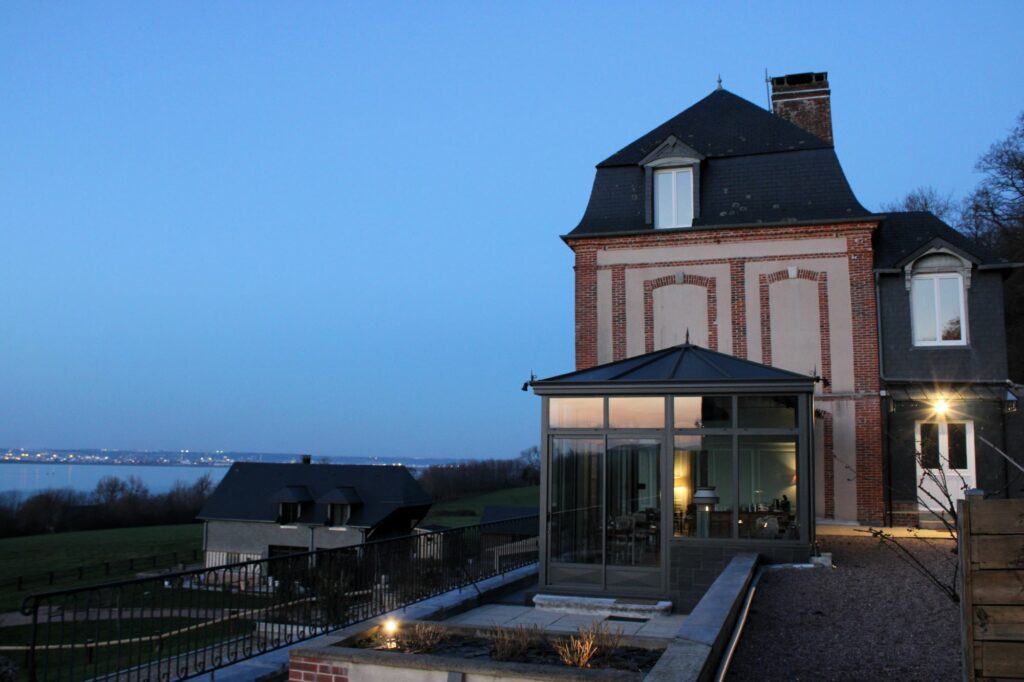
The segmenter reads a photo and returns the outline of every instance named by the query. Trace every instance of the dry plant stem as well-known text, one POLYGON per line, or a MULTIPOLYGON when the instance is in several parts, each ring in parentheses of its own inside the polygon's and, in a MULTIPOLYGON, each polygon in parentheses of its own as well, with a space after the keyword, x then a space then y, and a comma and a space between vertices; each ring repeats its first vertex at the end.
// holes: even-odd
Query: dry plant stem
POLYGON ((588 668, 597 651, 595 639, 592 632, 586 633, 581 630, 577 636, 571 636, 566 639, 557 639, 552 641, 552 646, 564 664, 571 667, 582 668, 588 668))
POLYGON ((494 658, 503 661, 516 660, 524 658, 528 650, 530 642, 537 630, 536 626, 532 627, 518 625, 513 627, 496 626, 493 631, 494 653, 494 658))
POLYGON ((410 632, 406 635, 404 643, 407 649, 414 653, 428 653, 444 640, 446 636, 445 630, 437 624, 431 623, 416 623, 412 628, 410 632))

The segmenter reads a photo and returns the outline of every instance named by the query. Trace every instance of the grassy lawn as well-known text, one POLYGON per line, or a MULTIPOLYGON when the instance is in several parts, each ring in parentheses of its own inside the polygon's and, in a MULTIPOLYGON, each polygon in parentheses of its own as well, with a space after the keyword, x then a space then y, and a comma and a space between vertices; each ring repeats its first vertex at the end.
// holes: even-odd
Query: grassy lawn
POLYGON ((525 486, 476 495, 443 502, 435 503, 422 524, 434 524, 452 527, 472 525, 478 524, 484 507, 495 505, 522 506, 539 506, 539 486, 525 486))
POLYGON ((109 577, 98 577, 98 572, 93 572, 91 579, 80 583, 73 579, 60 581, 52 587, 44 583, 34 582, 26 585, 26 590, 16 591, 14 584, 16 577, 33 575, 52 570, 71 569, 80 566, 90 566, 111 562, 122 562, 127 559, 176 552, 184 556, 202 547, 202 524, 197 524, 176 525, 62 533, 11 538, 0 540, 0 611, 16 610, 24 597, 31 592, 65 588, 81 584, 120 578, 133 577, 134 572, 112 572, 109 577))

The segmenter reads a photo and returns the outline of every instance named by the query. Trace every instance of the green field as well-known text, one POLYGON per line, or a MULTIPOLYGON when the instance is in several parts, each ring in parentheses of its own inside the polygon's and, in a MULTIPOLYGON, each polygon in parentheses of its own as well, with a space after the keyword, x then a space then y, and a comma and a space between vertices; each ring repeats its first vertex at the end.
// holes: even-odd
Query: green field
MULTIPOLYGON (((97 581, 95 577, 90 581, 62 580, 52 587, 38 582, 27 584, 25 590, 17 591, 14 584, 17 577, 35 575, 52 570, 57 571, 84 566, 91 566, 160 554, 178 553, 190 557, 193 550, 202 548, 202 524, 175 525, 61 533, 11 538, 0 540, 0 611, 16 610, 24 597, 31 592, 65 588, 97 581)), ((103 579, 128 578, 134 574, 115 573, 103 579)))
POLYGON ((434 504, 427 516, 421 524, 434 524, 453 527, 479 524, 481 513, 486 506, 498 505, 519 506, 539 506, 539 486, 525 486, 480 494, 434 504))

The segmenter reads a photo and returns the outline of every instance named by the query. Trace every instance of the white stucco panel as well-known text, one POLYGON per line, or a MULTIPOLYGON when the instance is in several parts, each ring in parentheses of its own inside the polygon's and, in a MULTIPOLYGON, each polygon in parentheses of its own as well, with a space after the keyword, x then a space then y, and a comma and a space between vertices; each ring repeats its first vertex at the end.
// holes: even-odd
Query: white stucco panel
MULTIPOLYGON (((644 318, 644 281, 682 274, 711 278, 715 280, 717 304, 717 317, 715 321, 718 335, 718 351, 726 353, 732 353, 732 338, 729 267, 728 263, 703 265, 641 268, 627 268, 625 273, 627 357, 645 353, 644 318)), ((706 345, 709 331, 707 322, 706 291, 705 287, 692 287, 699 290, 702 299, 700 304, 703 311, 703 341, 700 345, 706 345)), ((662 311, 663 322, 670 327, 682 326, 684 334, 687 320, 695 316, 693 311, 688 311, 682 320, 669 321, 668 317, 672 313, 667 309, 662 311)), ((697 325, 691 325, 691 341, 697 343, 693 328, 697 325)), ((688 292, 686 297, 698 295, 694 292, 688 292)), ((657 331, 655 337, 657 344, 657 331)))

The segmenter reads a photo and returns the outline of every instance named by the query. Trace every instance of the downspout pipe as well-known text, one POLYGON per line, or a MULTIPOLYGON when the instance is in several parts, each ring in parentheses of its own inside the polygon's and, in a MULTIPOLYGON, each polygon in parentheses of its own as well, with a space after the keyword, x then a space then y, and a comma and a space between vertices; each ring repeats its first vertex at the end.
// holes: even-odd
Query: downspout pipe
MULTIPOLYGON (((892 490, 892 469, 891 454, 889 444, 889 412, 886 408, 886 396, 879 396, 881 417, 880 422, 882 434, 882 453, 885 463, 883 484, 884 488, 886 512, 889 527, 893 527, 892 490)), ((876 320, 876 332, 878 347, 879 368, 880 380, 883 386, 887 385, 888 378, 885 371, 884 352, 884 345, 882 333, 880 287, 880 273, 876 270, 874 274, 875 286, 876 320)))

